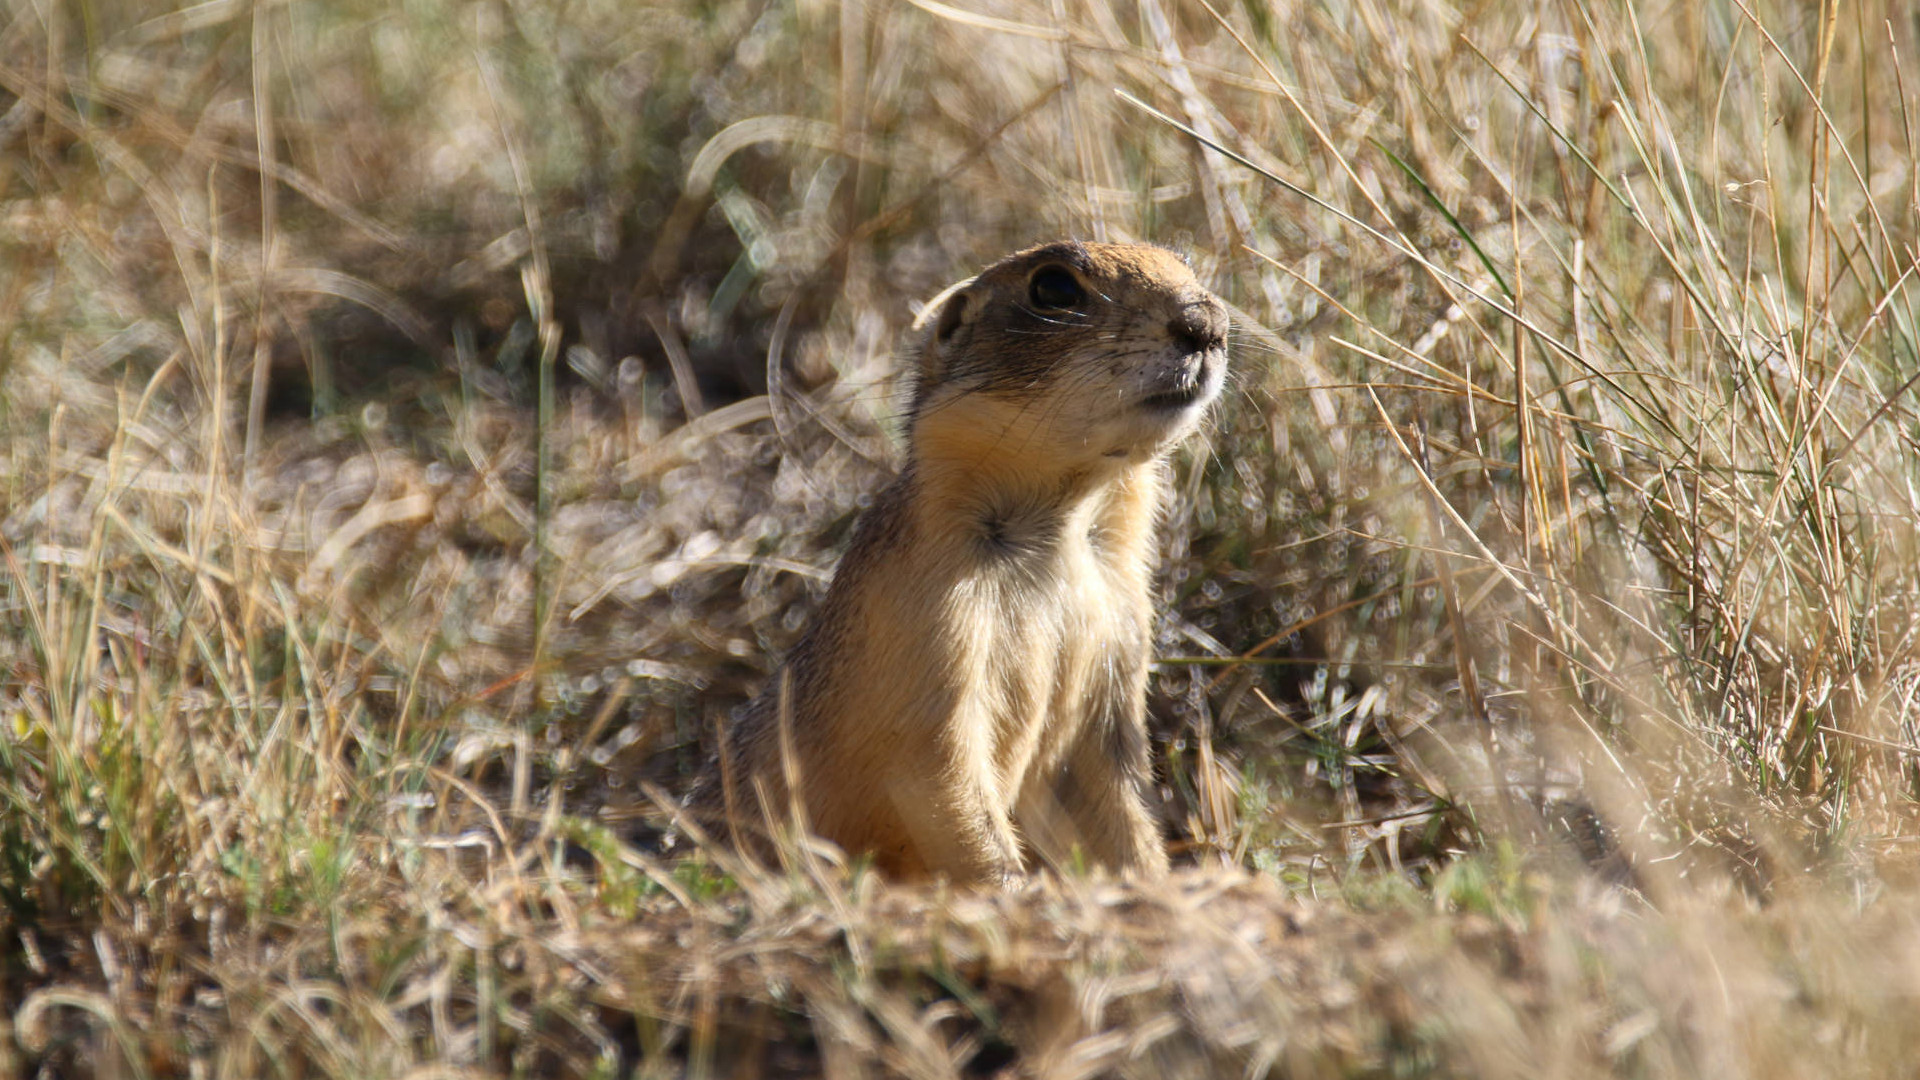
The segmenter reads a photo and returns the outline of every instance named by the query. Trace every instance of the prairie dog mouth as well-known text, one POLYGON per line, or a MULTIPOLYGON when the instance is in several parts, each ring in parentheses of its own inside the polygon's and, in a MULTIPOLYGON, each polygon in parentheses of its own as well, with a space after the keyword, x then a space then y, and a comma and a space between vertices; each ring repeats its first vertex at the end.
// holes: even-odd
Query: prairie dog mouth
POLYGON ((1178 412, 1208 401, 1218 383, 1219 365, 1216 359, 1202 352, 1188 357, 1179 371, 1167 373, 1167 377, 1155 380, 1159 385, 1137 400, 1137 407, 1153 412, 1178 412))
POLYGON ((1183 409, 1194 404, 1205 395, 1206 388, 1204 379, 1195 378, 1190 385, 1184 388, 1154 393, 1142 399, 1138 404, 1144 408, 1157 411, 1169 411, 1183 409))

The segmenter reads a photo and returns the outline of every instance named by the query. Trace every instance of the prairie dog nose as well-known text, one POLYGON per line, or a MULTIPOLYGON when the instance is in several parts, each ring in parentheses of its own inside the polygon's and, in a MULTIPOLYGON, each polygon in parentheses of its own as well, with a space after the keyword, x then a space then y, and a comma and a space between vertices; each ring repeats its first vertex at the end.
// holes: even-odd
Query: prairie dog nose
POLYGON ((1184 303, 1168 322, 1168 332, 1176 342, 1196 352, 1219 347, 1225 343, 1228 326, 1228 316, 1222 305, 1210 297, 1184 303))

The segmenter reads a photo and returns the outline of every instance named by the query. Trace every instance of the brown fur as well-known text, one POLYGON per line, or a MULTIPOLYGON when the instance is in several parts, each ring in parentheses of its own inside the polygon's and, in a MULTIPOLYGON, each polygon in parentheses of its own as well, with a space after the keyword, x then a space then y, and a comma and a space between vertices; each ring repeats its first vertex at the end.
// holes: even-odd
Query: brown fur
POLYGON ((1151 626, 1150 578, 1167 451, 1191 430, 1220 387, 1225 363, 1226 312, 1175 255, 1149 246, 1062 243, 1016 253, 950 293, 930 312, 909 423, 907 465, 864 515, 821 609, 779 678, 726 731, 724 765, 694 796, 695 816, 757 834, 798 807, 808 828, 898 877, 944 876, 957 882, 997 882, 1020 872, 1030 854, 1058 863, 1077 847, 1089 862, 1117 871, 1157 874, 1167 866, 1163 844, 1146 796, 1151 780, 1143 713, 1151 626), (1064 269, 1084 293, 1078 305, 1043 308, 1034 280, 1064 269))

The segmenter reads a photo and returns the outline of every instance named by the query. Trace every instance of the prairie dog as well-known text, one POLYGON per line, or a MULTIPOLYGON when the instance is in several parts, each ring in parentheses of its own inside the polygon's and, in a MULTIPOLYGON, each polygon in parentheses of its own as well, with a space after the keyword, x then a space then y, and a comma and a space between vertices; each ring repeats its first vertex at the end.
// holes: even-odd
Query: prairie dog
POLYGON ((821 608, 768 691, 734 718, 690 808, 710 827, 726 822, 749 843, 798 804, 810 829, 897 878, 943 876, 957 883, 997 883, 1022 872, 1031 856, 1058 864, 1075 856, 1118 873, 1157 874, 1168 864, 1147 796, 1151 780, 1143 702, 1151 649, 1151 577, 1167 456, 1219 393, 1226 365, 1227 312, 1178 257, 1157 247, 1063 242, 1017 252, 941 296, 917 323, 921 337, 903 470, 863 515, 821 608))

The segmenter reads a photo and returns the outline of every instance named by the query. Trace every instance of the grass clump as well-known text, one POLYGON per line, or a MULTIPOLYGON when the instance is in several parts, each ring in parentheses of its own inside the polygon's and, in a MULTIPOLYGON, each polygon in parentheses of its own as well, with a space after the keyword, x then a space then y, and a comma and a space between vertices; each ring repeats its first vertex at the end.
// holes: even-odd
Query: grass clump
POLYGON ((1901 6, 1356 3, 1345 7, 872 4, 205 4, 172 9, 87 1, 0 7, 0 947, 0 1074, 43 1075, 1382 1075, 1900 1075, 1913 1059, 1920 587, 1916 315, 1915 24, 1901 6), (665 836, 663 807, 804 624, 863 499, 891 470, 901 339, 917 303, 1009 249, 1060 234, 1174 244, 1236 310, 1234 389, 1184 460, 1168 523, 1152 712, 1161 797, 1181 872, 1154 886, 1069 874, 990 894, 895 887, 804 844, 773 869, 665 836))

